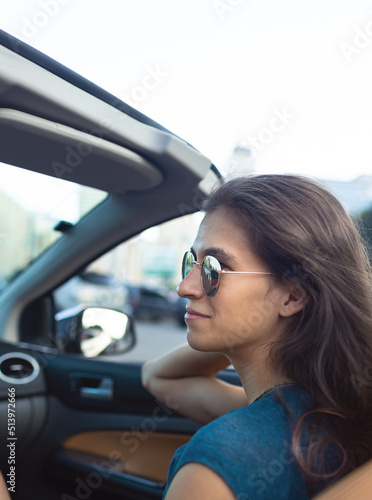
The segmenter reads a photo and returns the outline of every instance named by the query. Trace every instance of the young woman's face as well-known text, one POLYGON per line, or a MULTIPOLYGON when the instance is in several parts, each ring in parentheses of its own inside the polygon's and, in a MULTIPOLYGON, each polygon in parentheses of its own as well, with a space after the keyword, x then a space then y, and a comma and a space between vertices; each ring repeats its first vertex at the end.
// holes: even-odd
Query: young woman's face
MULTIPOLYGON (((283 302, 284 289, 276 285, 272 275, 222 274, 218 290, 215 296, 209 297, 204 293, 201 282, 201 266, 195 266, 178 287, 178 295, 188 298, 187 311, 185 318, 187 325, 187 335, 189 344, 197 350, 222 352, 228 355, 238 349, 250 350, 275 338, 281 328, 280 306, 283 302)), ((255 271, 270 272, 262 260, 251 250, 243 230, 234 222, 233 217, 221 209, 219 209, 205 216, 202 222, 192 249, 197 262, 201 263, 206 255, 214 256, 220 262, 222 269, 229 271, 255 271)))

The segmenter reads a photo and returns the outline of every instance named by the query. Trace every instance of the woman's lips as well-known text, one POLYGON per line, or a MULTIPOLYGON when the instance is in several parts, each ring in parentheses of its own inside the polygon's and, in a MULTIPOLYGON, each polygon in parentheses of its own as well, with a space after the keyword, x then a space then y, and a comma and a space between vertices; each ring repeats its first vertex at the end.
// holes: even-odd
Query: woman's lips
POLYGON ((192 309, 187 307, 186 309, 185 320, 186 322, 200 320, 209 318, 209 316, 203 314, 192 309))

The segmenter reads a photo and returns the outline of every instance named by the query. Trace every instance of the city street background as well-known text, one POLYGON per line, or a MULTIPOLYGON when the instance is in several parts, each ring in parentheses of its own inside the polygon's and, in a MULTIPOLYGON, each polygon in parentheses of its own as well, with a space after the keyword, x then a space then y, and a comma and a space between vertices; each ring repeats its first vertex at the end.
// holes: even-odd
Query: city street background
POLYGON ((182 327, 172 320, 166 320, 164 321, 135 321, 135 325, 137 337, 137 344, 132 350, 124 354, 120 357, 124 362, 133 361, 142 361, 154 358, 179 345, 186 342, 186 326, 182 327))

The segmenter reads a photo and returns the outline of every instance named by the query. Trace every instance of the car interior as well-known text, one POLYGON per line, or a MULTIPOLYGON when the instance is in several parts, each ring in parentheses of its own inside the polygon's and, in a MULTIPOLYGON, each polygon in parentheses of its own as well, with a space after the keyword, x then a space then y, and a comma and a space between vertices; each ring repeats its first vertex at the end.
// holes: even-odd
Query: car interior
MULTIPOLYGON (((179 415, 171 400, 166 407, 155 400, 141 385, 141 362, 127 361, 120 354, 135 342, 134 328, 127 316, 122 329, 130 340, 126 342, 119 336, 106 342, 113 346, 108 356, 84 355, 83 342, 89 353, 89 331, 97 327, 94 323, 86 327, 88 337, 81 340, 80 349, 65 349, 56 333, 81 328, 84 322, 84 309, 57 316, 61 322, 57 325, 53 291, 83 271, 94 260, 147 229, 164 222, 198 211, 201 201, 221 179, 221 174, 209 159, 186 142, 136 110, 72 71, 5 32, 0 31, 0 162, 19 172, 30 172, 54 178, 62 186, 67 182, 101 191, 101 200, 76 223, 61 219, 54 229, 58 238, 10 280, 0 293, 0 413, 3 424, 0 429, 0 468, 5 481, 16 481, 16 490, 10 490, 11 498, 31 500, 73 499, 77 498, 142 500, 161 498, 167 478, 169 463, 176 449, 186 443, 200 425, 179 415), (16 415, 9 413, 9 402, 16 400, 16 415), (16 452, 16 470, 10 468, 16 452), (15 436, 9 435, 9 427, 15 427, 15 436)), ((320 496, 319 500, 367 498, 371 489, 371 464, 367 464, 320 496)), ((235 371, 225 370, 219 376, 225 381, 236 384, 240 383, 235 371)), ((17 220, 11 223, 11 232, 17 232, 17 220)))
MULTIPOLYGON (((126 498, 161 498, 171 454, 198 428, 196 424, 180 417, 174 410, 163 408, 141 387, 140 364, 117 364, 116 360, 87 359, 76 353, 60 352, 50 339, 55 336, 54 309, 52 291, 100 255, 146 228, 197 210, 199 202, 219 178, 218 172, 208 159, 182 140, 72 72, 3 32, 0 37, 0 161, 16 168, 25 169, 97 189, 106 193, 104 200, 75 225, 60 223, 61 238, 11 281, 0 296, 2 329, 1 352, 1 415, 6 418, 9 383, 15 386, 17 406, 17 476, 17 498, 59 499, 64 494, 74 497, 76 489, 92 488, 92 498, 106 498, 107 493, 120 496, 125 492, 126 498)), ((7 456, 1 454, 1 471, 7 471, 7 456)), ((5 426, 1 432, 5 441, 5 426)))

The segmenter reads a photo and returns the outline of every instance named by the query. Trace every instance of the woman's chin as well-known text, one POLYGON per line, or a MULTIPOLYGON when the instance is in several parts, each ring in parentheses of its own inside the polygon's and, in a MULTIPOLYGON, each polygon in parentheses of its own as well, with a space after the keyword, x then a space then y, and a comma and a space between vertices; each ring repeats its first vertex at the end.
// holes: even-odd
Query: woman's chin
POLYGON ((196 329, 188 325, 187 328, 187 341, 190 346, 191 347, 196 350, 202 351, 206 351, 211 350, 208 347, 205 337, 204 337, 202 332, 197 332, 196 329))
POLYGON ((208 332, 202 331, 192 327, 188 326, 187 331, 187 341, 190 346, 191 347, 196 350, 206 352, 219 352, 221 347, 216 341, 216 339, 208 332))

